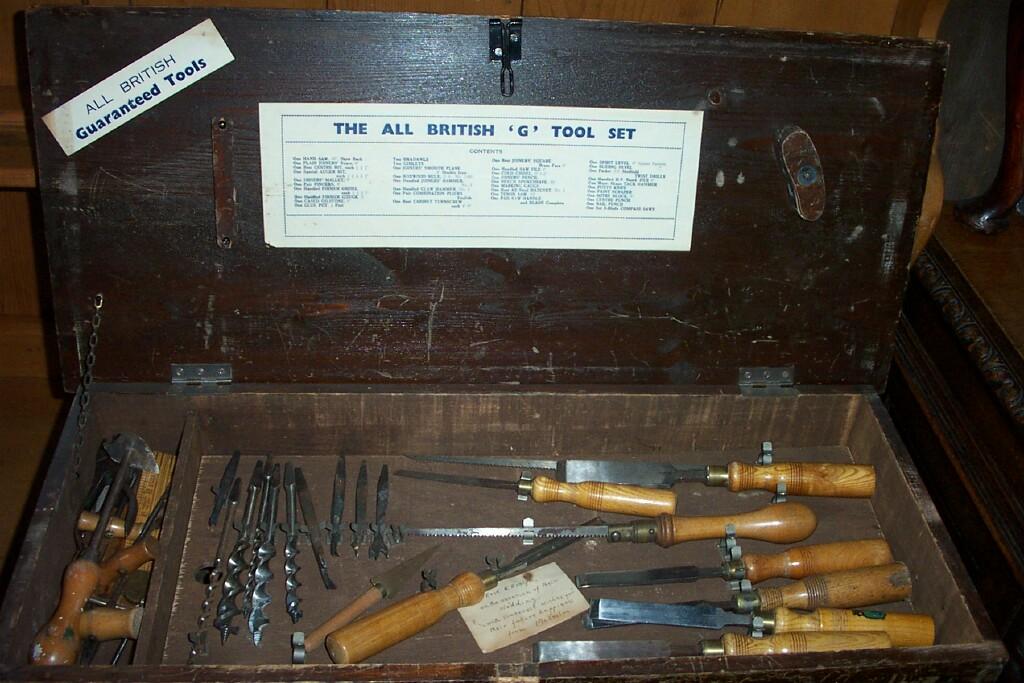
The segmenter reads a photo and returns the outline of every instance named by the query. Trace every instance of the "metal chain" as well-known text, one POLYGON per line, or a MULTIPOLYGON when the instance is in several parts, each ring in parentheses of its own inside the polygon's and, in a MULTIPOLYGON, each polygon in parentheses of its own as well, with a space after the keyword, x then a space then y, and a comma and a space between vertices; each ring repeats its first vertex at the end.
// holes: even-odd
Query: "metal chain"
POLYGON ((91 323, 91 331, 88 341, 87 352, 80 382, 79 411, 77 422, 78 433, 72 449, 73 470, 76 477, 80 476, 81 452, 84 444, 89 416, 89 408, 91 400, 90 387, 93 381, 93 370, 96 360, 96 349, 98 341, 98 332, 102 321, 101 314, 104 298, 102 293, 97 293, 93 299, 93 315, 91 323))

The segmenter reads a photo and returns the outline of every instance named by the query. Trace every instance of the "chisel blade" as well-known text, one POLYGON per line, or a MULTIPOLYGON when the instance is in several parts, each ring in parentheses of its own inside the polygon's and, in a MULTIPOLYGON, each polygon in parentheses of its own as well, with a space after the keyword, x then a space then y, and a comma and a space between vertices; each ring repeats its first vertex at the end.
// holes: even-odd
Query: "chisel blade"
POLYGON ((339 455, 336 468, 331 507, 329 533, 331 556, 339 557, 338 547, 341 542, 342 532, 342 519, 344 507, 346 480, 346 463, 344 455, 339 455))
POLYGON ((646 624, 709 629, 717 630, 729 626, 750 626, 753 618, 750 614, 738 614, 709 603, 669 604, 627 601, 602 598, 593 601, 584 621, 585 627, 589 629, 617 626, 646 624))
POLYGON ((721 567, 676 566, 650 569, 646 570, 633 570, 590 572, 575 576, 575 584, 580 588, 595 587, 615 587, 638 586, 690 582, 710 578, 723 578, 723 571, 721 567))
POLYGON ((672 656, 672 651, 667 641, 619 640, 621 641, 541 641, 534 644, 533 651, 533 662, 540 663, 558 661, 594 661, 618 659, 661 658, 672 656))
POLYGON ((304 521, 304 530, 307 535, 323 584, 329 590, 334 590, 336 586, 328 574, 326 558, 320 536, 322 529, 317 519, 315 509, 305 477, 301 468, 295 468, 296 491, 299 505, 304 521))

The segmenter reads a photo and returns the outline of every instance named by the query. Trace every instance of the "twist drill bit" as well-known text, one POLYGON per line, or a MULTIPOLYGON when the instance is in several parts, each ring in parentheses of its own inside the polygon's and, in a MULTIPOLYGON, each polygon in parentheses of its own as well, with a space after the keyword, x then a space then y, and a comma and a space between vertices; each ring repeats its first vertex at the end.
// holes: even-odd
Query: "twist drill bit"
POLYGON ((258 647, 261 643, 263 629, 269 621, 265 611, 271 600, 268 590, 268 585, 274 575, 270 568, 270 561, 276 555, 275 538, 279 486, 281 481, 280 465, 275 465, 273 469, 268 496, 267 515, 264 521, 264 539, 257 549, 257 557, 253 572, 255 579, 251 611, 248 622, 253 642, 258 647))
POLYGON ((298 622, 302 616, 302 612, 299 606, 300 600, 297 590, 301 585, 297 577, 299 568, 296 558, 298 554, 298 531, 296 517, 296 489, 295 474, 292 466, 289 462, 285 467, 284 474, 284 486, 286 494, 286 523, 282 528, 286 535, 286 540, 284 548, 285 596, 285 602, 286 610, 292 620, 293 624, 298 622))
POLYGON ((248 570, 250 566, 246 559, 246 552, 252 542, 255 530, 257 505, 259 501, 263 472, 263 461, 256 461, 248 486, 243 520, 240 525, 234 525, 239 534, 227 561, 226 574, 222 587, 222 593, 217 608, 217 615, 213 626, 220 632, 222 645, 230 635, 238 632, 238 628, 231 625, 232 620, 242 612, 237 603, 237 596, 243 591, 242 572, 248 570))
POLYGON ((256 580, 255 570, 258 557, 258 549, 265 539, 266 530, 263 526, 263 521, 267 513, 267 504, 269 500, 270 482, 272 475, 271 461, 272 457, 268 456, 263 466, 257 522, 252 541, 252 555, 248 565, 248 576, 243 598, 242 615, 247 624, 249 623, 256 580))
POLYGON ((204 597, 197 620, 197 630, 188 634, 188 639, 191 645, 188 663, 193 663, 198 656, 203 656, 207 655, 206 623, 210 615, 210 610, 213 594, 224 572, 222 568, 224 547, 227 531, 233 520, 240 494, 241 479, 236 478, 227 496, 228 511, 220 534, 215 556, 212 563, 202 568, 204 588, 204 597))

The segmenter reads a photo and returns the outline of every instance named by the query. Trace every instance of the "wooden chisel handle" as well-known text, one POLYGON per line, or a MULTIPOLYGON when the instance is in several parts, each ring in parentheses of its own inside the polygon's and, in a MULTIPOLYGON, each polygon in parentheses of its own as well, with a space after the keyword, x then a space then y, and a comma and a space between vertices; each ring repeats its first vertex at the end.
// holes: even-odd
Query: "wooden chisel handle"
POLYGON ((752 594, 743 592, 737 596, 738 606, 742 609, 746 607, 745 601, 754 596, 755 609, 770 610, 782 607, 809 609, 821 607, 860 607, 903 600, 910 595, 912 588, 911 576, 906 566, 898 562, 885 565, 812 576, 779 588, 759 588, 752 594))
POLYGON ((894 647, 930 646, 934 644, 935 628, 933 619, 929 615, 904 613, 888 613, 875 610, 850 610, 822 608, 806 613, 793 611, 787 608, 778 608, 770 616, 766 616, 766 629, 770 628, 773 633, 812 632, 885 632, 894 647))
POLYGON ((676 510, 676 494, 669 490, 591 481, 576 483, 560 482, 545 476, 538 476, 531 480, 525 480, 520 483, 521 492, 526 493, 523 489, 528 489, 528 494, 537 502, 568 502, 585 509, 623 514, 641 517, 654 517, 661 514, 674 514, 676 510))
POLYGON ((327 636, 326 644, 331 660, 338 664, 351 664, 360 662, 426 629, 457 608, 475 604, 482 600, 486 589, 484 580, 475 573, 466 572, 456 576, 446 587, 412 596, 356 621, 327 636))
POLYGON ((889 544, 883 539, 864 540, 813 545, 791 548, 779 554, 745 554, 737 562, 743 566, 743 577, 754 583, 773 578, 801 579, 808 576, 864 567, 888 564, 894 562, 889 544))
MULTIPOLYGON (((733 492, 760 489, 774 492, 782 482, 786 485, 786 495, 867 498, 873 495, 875 487, 875 471, 873 466, 848 464, 792 462, 757 465, 733 461, 728 465, 727 480, 723 482, 733 492)), ((718 483, 723 478, 709 476, 709 483, 718 483)))
POLYGON ((314 630, 305 636, 304 643, 307 652, 311 652, 319 648, 324 642, 327 635, 350 623, 375 604, 384 598, 377 587, 372 587, 358 598, 314 630))
POLYGON ((100 641, 127 638, 132 640, 137 639, 143 614, 143 608, 137 607, 130 609, 96 608, 83 612, 79 624, 79 632, 81 637, 92 637, 100 641))
POLYGON ((848 633, 823 632, 819 633, 787 633, 759 638, 733 633, 726 633, 719 639, 702 641, 702 654, 734 656, 846 651, 855 650, 890 648, 892 644, 888 636, 881 632, 852 632, 848 633))
POLYGON ((780 543, 798 542, 806 538, 815 530, 817 522, 816 517, 811 509, 799 503, 789 502, 769 505, 757 511, 732 515, 692 517, 680 517, 661 515, 654 520, 656 527, 654 540, 663 547, 669 547, 685 541, 715 539, 726 535, 726 528, 730 523, 734 526, 737 537, 780 543))

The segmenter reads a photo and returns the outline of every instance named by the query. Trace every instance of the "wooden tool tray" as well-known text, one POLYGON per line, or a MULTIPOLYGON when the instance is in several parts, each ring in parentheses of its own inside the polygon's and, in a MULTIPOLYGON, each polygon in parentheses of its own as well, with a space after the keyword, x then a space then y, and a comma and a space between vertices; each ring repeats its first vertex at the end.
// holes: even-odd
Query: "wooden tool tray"
MULTIPOLYGON (((154 680, 620 678, 644 679, 885 680, 995 679, 1007 657, 876 393, 884 384, 924 182, 945 60, 942 45, 898 39, 532 19, 525 22, 514 97, 501 97, 497 64, 487 60, 488 18, 322 12, 74 7, 31 11, 27 29, 38 161, 65 387, 74 390, 88 345, 93 294, 106 296, 81 466, 73 458, 79 402, 68 417, 0 614, 0 660, 5 678, 154 680), (786 459, 870 463, 877 469, 877 492, 871 500, 802 499, 818 514, 819 526, 807 543, 884 537, 914 577, 913 600, 890 607, 933 615, 937 638, 934 647, 848 653, 532 664, 528 642, 482 656, 457 615, 358 666, 329 666, 321 650, 303 667, 286 665, 291 624, 283 612, 279 562, 265 645, 258 650, 237 636, 197 666, 186 666, 187 642, 203 593, 191 574, 217 543, 206 525, 214 484, 232 450, 243 452, 239 475, 247 479, 254 458, 268 454, 303 467, 323 517, 337 453, 350 456, 346 521, 352 521, 352 479, 359 459, 368 459, 371 491, 380 465, 405 466, 407 454, 617 458, 697 464, 752 459, 765 439, 786 459), (262 238, 258 103, 311 101, 585 106, 705 110, 692 249, 688 252, 479 249, 273 249, 262 238), (75 553, 71 529, 92 476, 92 458, 101 440, 126 431, 140 433, 154 448, 179 454, 133 665, 115 667, 27 667, 29 644, 57 603, 62 571, 75 553), (40 118, 119 68, 211 17, 235 60, 70 157, 64 154, 40 118), (807 130, 820 158, 826 187, 820 219, 800 217, 775 150, 780 130, 807 130), (230 384, 174 384, 176 364, 218 364, 233 376, 230 384), (763 367, 788 386, 756 386, 763 367)), ((564 504, 517 503, 512 492, 462 490, 392 477, 390 521, 412 526, 553 524, 580 523, 592 515, 564 504)), ((660 547, 581 541, 552 557, 566 572, 719 562, 713 541, 660 547)), ((411 537, 387 560, 329 559, 337 591, 322 589, 305 545, 300 577, 306 631, 365 589, 369 577, 431 543, 411 537)), ((440 582, 522 549, 512 541, 453 538, 434 562, 440 582)), ((770 500, 768 492, 735 494, 694 484, 677 485, 680 515, 755 510, 770 500)), ((647 627, 588 632, 572 619, 540 636, 545 639, 659 638, 687 647, 713 632, 647 627)), ((722 581, 589 593, 666 601, 725 598, 722 581)), ((747 552, 777 552, 781 547, 744 541, 747 552)))

